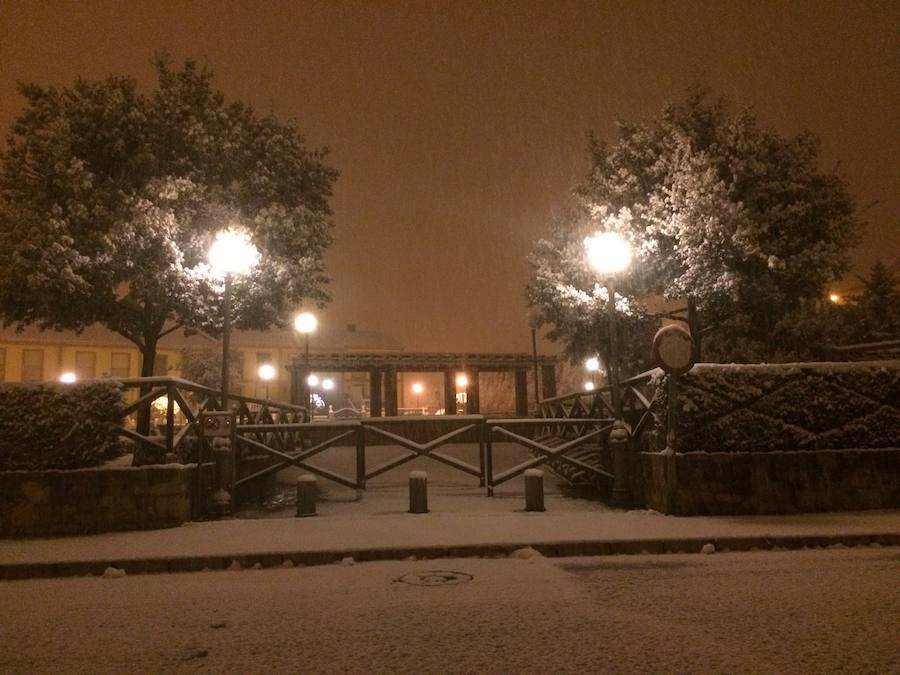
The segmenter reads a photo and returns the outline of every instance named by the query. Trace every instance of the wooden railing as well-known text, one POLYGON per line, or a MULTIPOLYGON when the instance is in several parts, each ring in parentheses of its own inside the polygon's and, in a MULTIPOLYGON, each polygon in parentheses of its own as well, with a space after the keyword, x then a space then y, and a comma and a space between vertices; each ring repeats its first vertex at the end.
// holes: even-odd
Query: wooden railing
POLYGON ((411 417, 405 416, 308 423, 272 424, 236 424, 235 438, 239 469, 233 488, 244 489, 251 483, 290 466, 294 466, 349 488, 363 490, 368 480, 420 457, 429 457, 477 479, 490 497, 495 487, 520 475, 530 468, 553 461, 602 477, 611 477, 608 472, 570 456, 571 451, 607 433, 613 420, 531 419, 490 419, 480 415, 411 417), (310 460, 335 446, 355 446, 355 472, 343 474, 323 467, 310 460), (494 446, 496 442, 516 443, 529 449, 536 456, 500 473, 494 473, 494 446), (452 443, 475 443, 479 446, 478 464, 472 464, 438 449, 452 443), (574 427, 584 428, 583 432, 563 443, 549 444, 537 438, 536 429, 570 429, 574 427), (369 446, 398 446, 403 452, 375 466, 368 466, 366 451, 369 446), (248 458, 247 451, 267 455, 273 462, 264 468, 248 472, 240 471, 241 457, 248 458))
MULTIPOLYGON (((198 428, 198 420, 204 411, 222 410, 221 391, 175 377, 149 377, 121 379, 127 398, 134 398, 124 410, 120 433, 136 443, 136 451, 153 460, 163 459, 167 455, 188 455, 182 458, 200 462, 209 455, 202 452, 203 440, 198 428), (201 453, 198 458, 196 449, 181 452, 189 439, 195 439, 201 453), (142 430, 139 423, 141 417, 149 421, 149 428, 142 430)), ((308 417, 305 407, 246 396, 229 394, 229 405, 236 411, 238 424, 284 424, 304 421, 308 417)))
MULTIPOLYGON (((609 431, 614 420, 614 412, 611 388, 606 386, 592 391, 584 391, 545 399, 540 402, 540 415, 549 420, 565 419, 571 423, 566 427, 546 427, 542 428, 542 442, 552 446, 583 438, 594 425, 601 424, 606 433, 595 436, 592 443, 584 443, 567 458, 577 460, 583 467, 576 466, 570 461, 563 462, 553 458, 549 463, 554 471, 573 483, 592 482, 598 474, 612 479, 613 461, 609 445, 609 431), (589 472, 583 466, 591 467, 589 472)), ((655 400, 655 394, 657 371, 647 371, 623 381, 620 386, 622 407, 622 417, 630 429, 629 445, 631 452, 646 447, 649 439, 646 435, 654 426, 654 415, 666 414, 655 400)))

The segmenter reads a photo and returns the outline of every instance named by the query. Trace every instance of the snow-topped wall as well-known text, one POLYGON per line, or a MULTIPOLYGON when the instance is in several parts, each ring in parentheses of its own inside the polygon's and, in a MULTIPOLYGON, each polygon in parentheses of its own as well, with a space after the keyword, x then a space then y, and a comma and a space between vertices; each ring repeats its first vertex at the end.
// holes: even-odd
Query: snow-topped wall
POLYGON ((851 363, 813 363, 770 365, 735 365, 699 364, 678 379, 678 452, 751 452, 865 448, 887 448, 900 446, 900 361, 851 363))

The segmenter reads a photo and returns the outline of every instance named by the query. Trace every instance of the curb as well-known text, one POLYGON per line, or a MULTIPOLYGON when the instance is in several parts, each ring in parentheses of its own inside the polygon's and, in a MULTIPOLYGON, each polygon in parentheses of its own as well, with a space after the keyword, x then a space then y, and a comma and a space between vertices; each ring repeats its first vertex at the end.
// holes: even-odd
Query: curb
POLYGON ((325 565, 351 558, 357 562, 397 560, 480 557, 506 557, 517 549, 531 547, 546 557, 563 557, 687 553, 699 553, 705 544, 712 543, 717 551, 790 550, 833 547, 882 546, 900 546, 900 533, 874 533, 866 534, 690 538, 685 539, 607 540, 548 542, 531 542, 445 546, 439 545, 392 548, 340 549, 201 556, 90 560, 86 561, 0 564, 0 580, 16 580, 101 575, 110 567, 124 570, 126 574, 148 574, 325 565))

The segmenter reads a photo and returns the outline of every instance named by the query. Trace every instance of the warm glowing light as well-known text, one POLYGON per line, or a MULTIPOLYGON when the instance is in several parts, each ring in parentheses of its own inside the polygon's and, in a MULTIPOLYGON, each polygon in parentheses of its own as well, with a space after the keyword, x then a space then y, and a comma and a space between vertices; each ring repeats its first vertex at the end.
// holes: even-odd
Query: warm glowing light
POLYGON ((303 312, 296 317, 294 321, 294 328, 301 333, 306 334, 314 332, 317 328, 318 322, 315 316, 308 312, 303 312))
POLYGON ((72 372, 64 372, 59 376, 59 381, 63 383, 72 383, 76 382, 77 378, 76 374, 72 372))
POLYGON ((329 391, 333 389, 334 389, 335 385, 334 381, 331 379, 326 378, 322 382, 322 386, 324 390, 329 391))
POLYGON ((629 266, 632 256, 631 246, 625 238, 614 232, 607 232, 585 238, 584 242, 588 260, 593 269, 602 275, 609 275, 623 271, 629 266))
POLYGON ((215 241, 209 251, 209 261, 214 271, 219 275, 230 274, 241 275, 248 274, 258 260, 259 255, 255 246, 251 243, 248 234, 229 229, 218 233, 215 241))
POLYGON ((411 388, 412 388, 413 393, 417 394, 421 394, 423 392, 424 388, 422 384, 420 383, 414 383, 411 388))
POLYGON ((320 381, 319 377, 315 374, 310 374, 307 379, 308 386, 313 387, 318 386, 320 381))
POLYGON ((259 367, 258 372, 259 378, 265 381, 270 381, 274 379, 276 375, 276 371, 274 367, 270 364, 264 364, 259 367))
MULTIPOLYGON (((152 402, 153 407, 161 411, 167 410, 169 405, 169 400, 167 396, 161 396, 152 402)), ((173 402, 173 410, 177 413, 180 409, 177 402, 173 402)))
POLYGON ((585 362, 585 366, 587 370, 592 371, 598 371, 600 368, 600 363, 598 357, 590 357, 585 362))
POLYGON ((459 374, 456 378, 456 385, 459 387, 468 387, 468 377, 464 374, 459 374))
POLYGON ((830 294, 829 295, 829 299, 832 303, 837 304, 839 304, 842 300, 842 296, 837 293, 832 293, 830 294))
POLYGON ((586 382, 584 385, 584 390, 588 391, 592 391, 596 388, 593 382, 586 382))

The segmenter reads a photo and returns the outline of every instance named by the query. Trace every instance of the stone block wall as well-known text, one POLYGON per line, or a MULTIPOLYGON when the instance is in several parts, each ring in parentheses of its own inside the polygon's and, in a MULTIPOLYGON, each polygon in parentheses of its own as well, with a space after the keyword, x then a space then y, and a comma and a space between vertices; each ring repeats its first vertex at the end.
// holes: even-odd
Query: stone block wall
POLYGON ((643 493, 647 507, 667 514, 691 515, 777 514, 803 512, 900 508, 900 448, 782 452, 716 453, 690 452, 668 456, 642 452, 643 493))
POLYGON ((155 465, 140 467, 94 468, 71 470, 23 471, 0 472, 0 536, 9 537, 85 534, 112 531, 174 527, 190 519, 193 465, 155 465))

